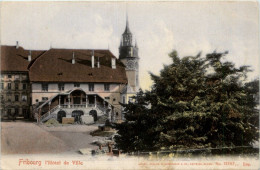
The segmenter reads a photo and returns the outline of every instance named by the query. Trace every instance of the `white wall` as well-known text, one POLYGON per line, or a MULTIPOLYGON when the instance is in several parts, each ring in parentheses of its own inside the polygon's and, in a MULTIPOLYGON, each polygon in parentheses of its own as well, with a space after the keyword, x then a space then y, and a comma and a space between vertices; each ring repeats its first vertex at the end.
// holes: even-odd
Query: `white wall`
MULTIPOLYGON (((48 83, 48 91, 42 91, 42 84, 40 83, 32 83, 32 104, 34 104, 36 103, 36 99, 38 99, 39 103, 42 99, 42 97, 48 97, 48 99, 55 95, 59 93, 66 92, 70 90, 77 88, 75 86, 74 88, 74 83, 64 83, 64 91, 59 91, 58 87, 58 83, 48 83)), ((110 86, 110 91, 105 91, 104 88, 104 84, 102 83, 95 83, 94 86, 94 91, 89 91, 88 84, 89 83, 80 83, 80 88, 88 94, 94 94, 92 93, 98 94, 102 97, 104 98, 106 97, 110 97, 109 102, 111 102, 118 103, 120 100, 120 84, 111 83, 110 86), (115 102, 114 100, 115 98, 115 102)))

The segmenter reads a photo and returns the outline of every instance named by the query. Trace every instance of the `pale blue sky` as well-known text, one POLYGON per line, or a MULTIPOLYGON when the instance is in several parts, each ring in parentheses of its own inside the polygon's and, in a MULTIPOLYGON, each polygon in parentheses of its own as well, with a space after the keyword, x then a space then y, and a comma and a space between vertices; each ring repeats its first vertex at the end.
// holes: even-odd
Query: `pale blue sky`
POLYGON ((138 43, 140 60, 140 79, 142 88, 147 89, 152 83, 149 76, 148 71, 159 73, 159 70, 163 68, 163 64, 170 63, 168 53, 175 49, 178 51, 180 56, 195 55, 202 50, 202 55, 215 50, 222 52, 228 50, 229 54, 226 58, 236 63, 237 67, 243 64, 251 65, 254 70, 250 75, 249 80, 259 75, 259 39, 258 6, 256 2, 140 2, 67 2, 2 2, 1 9, 1 43, 7 45, 15 45, 15 41, 19 41, 20 45, 27 49, 48 49, 50 45, 54 48, 83 48, 88 49, 92 48, 103 49, 107 49, 109 44, 109 48, 118 58, 118 51, 121 35, 125 28, 126 8, 128 12, 130 29, 138 43))

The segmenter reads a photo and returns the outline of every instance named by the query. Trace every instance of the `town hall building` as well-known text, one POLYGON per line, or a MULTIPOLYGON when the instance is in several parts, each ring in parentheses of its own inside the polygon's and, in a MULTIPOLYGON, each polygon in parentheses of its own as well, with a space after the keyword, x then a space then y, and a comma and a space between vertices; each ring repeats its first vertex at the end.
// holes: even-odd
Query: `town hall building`
POLYGON ((19 42, 14 46, 1 46, 1 118, 26 117, 24 118, 32 117, 42 122, 46 121, 51 118, 56 118, 59 122, 64 117, 84 117, 86 122, 91 122, 94 113, 98 116, 107 115, 111 121, 123 120, 122 109, 121 103, 126 103, 130 101, 132 96, 139 90, 139 60, 137 43, 133 44, 133 36, 129 28, 128 20, 127 18, 125 32, 124 30, 119 48, 119 58, 116 58, 109 50, 91 49, 62 49, 36 50, 26 50, 19 46, 19 42))

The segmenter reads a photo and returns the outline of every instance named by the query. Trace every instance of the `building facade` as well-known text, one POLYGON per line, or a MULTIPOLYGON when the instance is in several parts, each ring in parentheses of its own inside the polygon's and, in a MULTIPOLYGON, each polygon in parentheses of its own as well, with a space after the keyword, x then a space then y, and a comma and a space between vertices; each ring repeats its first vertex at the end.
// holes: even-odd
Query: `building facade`
POLYGON ((1 103, 0 107, 1 113, 1 118, 5 118, 14 119, 18 117, 22 117, 29 118, 31 110, 30 105, 31 107, 31 89, 28 72, 27 67, 31 60, 44 53, 44 51, 35 51, 25 50, 19 46, 18 41, 16 46, 1 46, 1 99, 0 97, 1 103))
POLYGON ((107 115, 109 120, 114 121, 123 120, 121 103, 127 103, 133 95, 135 95, 139 88, 139 60, 137 42, 133 46, 132 37, 127 18, 125 31, 122 36, 122 40, 119 49, 119 60, 108 50, 86 49, 50 49, 45 51, 37 50, 32 51, 23 49, 17 42, 16 46, 1 46, 1 115, 8 118, 15 117, 33 117, 39 121, 45 121, 51 118, 61 119, 63 117, 74 117, 78 115, 85 115, 86 120, 91 112, 95 111, 98 116, 107 115))

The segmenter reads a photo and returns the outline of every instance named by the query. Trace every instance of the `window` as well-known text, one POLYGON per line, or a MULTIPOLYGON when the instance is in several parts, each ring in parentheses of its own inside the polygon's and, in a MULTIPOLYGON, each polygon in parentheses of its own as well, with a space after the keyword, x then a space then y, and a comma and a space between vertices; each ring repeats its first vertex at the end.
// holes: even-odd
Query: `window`
POLYGON ((15 90, 18 90, 19 88, 19 84, 17 83, 15 83, 15 90))
POLYGON ((24 83, 23 86, 23 90, 26 90, 27 88, 27 84, 24 83))
POLYGON ((104 90, 106 91, 110 91, 110 84, 106 83, 104 85, 104 90))
POLYGON ((8 78, 12 78, 12 75, 8 75, 8 78))
POLYGON ((74 87, 80 87, 80 83, 74 83, 74 87))
POLYGON ((105 97, 106 100, 109 100, 111 98, 109 97, 105 97))
POLYGON ((48 99, 48 97, 42 97, 43 102, 44 101, 47 101, 48 99))
POLYGON ((64 84, 63 83, 59 83, 58 86, 59 91, 64 91, 64 84))
POLYGON ((42 83, 42 91, 48 91, 48 84, 46 83, 42 83))
POLYGON ((7 94, 7 100, 10 101, 11 101, 11 94, 7 94))
POLYGON ((27 80, 27 76, 26 75, 22 75, 22 80, 27 80))
POLYGON ((94 91, 94 83, 89 83, 89 91, 94 91))
POLYGON ((4 83, 1 83, 1 89, 4 89, 4 83))
POLYGON ((11 109, 8 109, 7 112, 9 116, 11 113, 11 109))
POLYGON ((8 83, 8 88, 10 91, 11 87, 11 83, 8 83))
POLYGON ((19 95, 15 95, 15 101, 19 101, 19 95))
POLYGON ((27 101, 27 96, 26 95, 22 95, 22 101, 27 101))
POLYGON ((1 96, 1 101, 5 100, 4 99, 4 96, 2 94, 1 96))
POLYGON ((23 115, 27 115, 27 109, 23 109, 22 111, 23 115))
POLYGON ((19 77, 21 76, 18 75, 13 76, 15 77, 15 80, 19 80, 19 77))
POLYGON ((15 115, 18 115, 19 113, 19 108, 15 108, 15 115))

